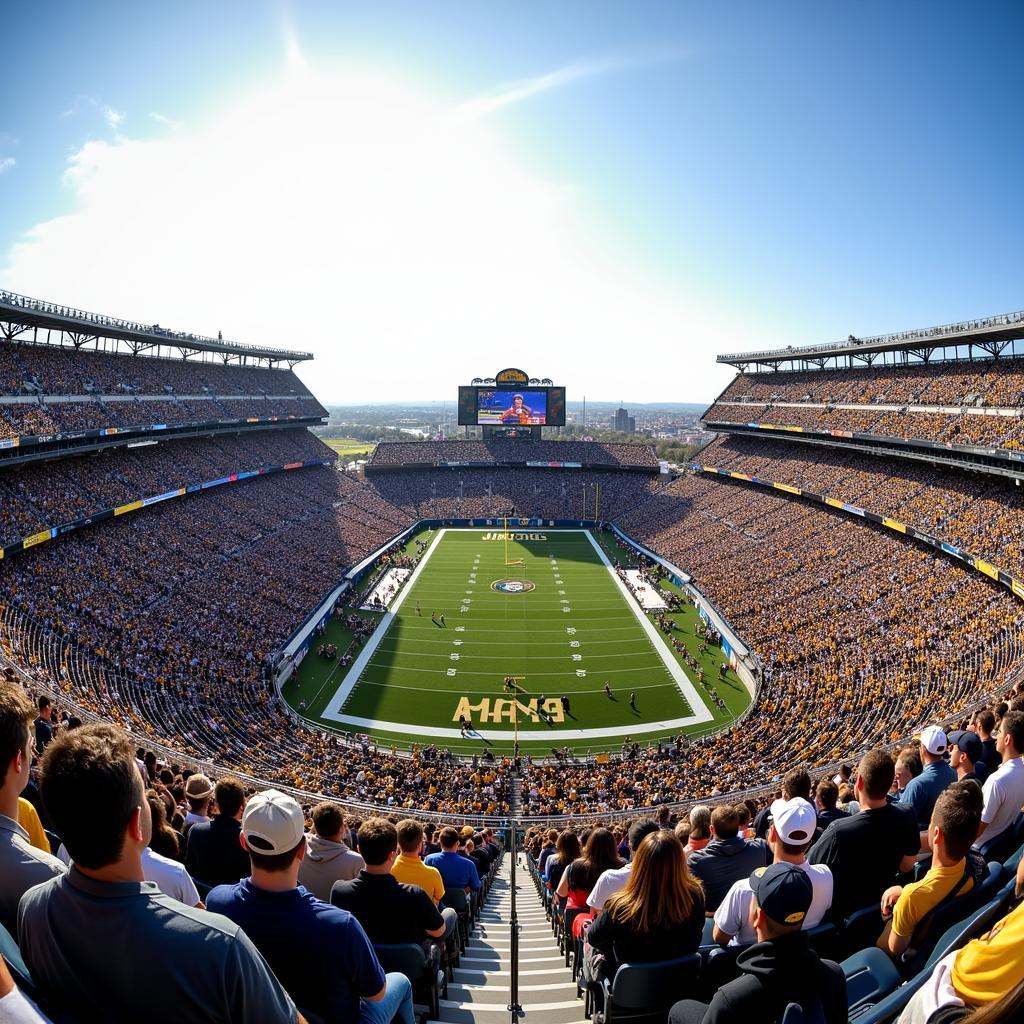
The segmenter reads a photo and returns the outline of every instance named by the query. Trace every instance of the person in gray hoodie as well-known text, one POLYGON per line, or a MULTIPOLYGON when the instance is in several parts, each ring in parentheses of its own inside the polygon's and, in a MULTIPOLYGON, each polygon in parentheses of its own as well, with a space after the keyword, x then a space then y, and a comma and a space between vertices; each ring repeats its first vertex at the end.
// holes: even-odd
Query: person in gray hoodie
POLYGON ((344 839, 350 837, 341 807, 329 800, 315 806, 312 813, 314 832, 306 835, 306 854, 300 865, 298 882, 320 899, 328 902, 334 881, 354 879, 365 865, 362 857, 348 847, 344 839))

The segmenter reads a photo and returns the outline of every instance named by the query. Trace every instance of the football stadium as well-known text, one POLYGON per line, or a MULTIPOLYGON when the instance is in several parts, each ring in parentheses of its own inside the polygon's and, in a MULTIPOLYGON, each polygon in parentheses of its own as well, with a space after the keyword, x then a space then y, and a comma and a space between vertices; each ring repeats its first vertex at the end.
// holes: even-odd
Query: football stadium
POLYGON ((6 4, 0 111, 0 1024, 998 1024, 1024 1023, 1024 337, 1019 74, 1004 56, 1024 35, 1021 4, 649 4, 282 3, 68 4, 6 4))

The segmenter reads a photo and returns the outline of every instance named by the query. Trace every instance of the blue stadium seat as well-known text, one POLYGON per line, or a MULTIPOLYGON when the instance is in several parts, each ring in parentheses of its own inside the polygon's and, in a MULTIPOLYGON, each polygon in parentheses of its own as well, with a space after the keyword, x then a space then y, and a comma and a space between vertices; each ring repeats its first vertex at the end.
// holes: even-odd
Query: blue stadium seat
POLYGON ((668 1011, 675 1002, 696 992, 699 980, 701 960, 696 953, 676 959, 646 964, 622 964, 611 981, 605 979, 601 986, 604 999, 603 1008, 596 1009, 593 1018, 594 1024, 611 1024, 615 1021, 650 1021, 664 1024, 668 1011))
POLYGON ((0 924, 0 953, 8 965, 16 983, 24 992, 35 998, 35 987, 28 969, 24 962, 15 938, 0 924))
POLYGON ((414 943, 407 944, 375 944, 374 949, 385 972, 397 972, 405 975, 412 983, 414 1002, 425 1003, 428 1007, 431 1021, 439 1017, 441 992, 438 976, 438 965, 428 958, 421 945, 414 943))
POLYGON ((1019 813, 1012 826, 993 839, 983 843, 978 848, 982 855, 987 861, 994 860, 1003 861, 1012 856, 1024 841, 1024 813, 1019 813))

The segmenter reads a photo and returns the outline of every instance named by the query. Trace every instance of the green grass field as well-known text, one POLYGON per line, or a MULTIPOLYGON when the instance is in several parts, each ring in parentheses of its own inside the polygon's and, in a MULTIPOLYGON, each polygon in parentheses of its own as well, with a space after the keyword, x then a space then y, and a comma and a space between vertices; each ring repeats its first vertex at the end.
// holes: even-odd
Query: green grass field
POLYGON ((366 442, 348 438, 323 438, 323 442, 335 451, 339 457, 350 459, 370 455, 376 446, 373 442, 366 442))
MULTIPOLYGON (((727 705, 723 711, 705 698, 705 690, 656 629, 644 628, 646 619, 584 532, 530 529, 515 532, 532 538, 509 541, 508 566, 502 532, 476 529, 425 535, 431 546, 389 615, 376 615, 383 623, 350 670, 309 654, 283 694, 305 716, 329 727, 378 735, 384 743, 434 742, 460 752, 480 751, 487 744, 497 753, 510 752, 517 732, 522 749, 537 754, 565 745, 584 752, 617 749, 627 734, 642 743, 680 732, 698 734, 716 730, 735 718, 749 703, 748 693, 732 671, 719 681, 720 649, 712 646, 701 658, 708 686, 714 686, 727 705), (473 731, 466 739, 459 735, 460 714, 470 721, 473 731), (515 675, 517 690, 506 692, 503 679, 515 675), (445 616, 445 626, 431 622, 432 611, 445 616), (571 703, 566 714, 559 699, 565 695, 571 703)), ((688 606, 673 615, 677 636, 694 655, 699 645, 696 610, 688 606)), ((352 637, 332 620, 326 639, 346 651, 352 637)))

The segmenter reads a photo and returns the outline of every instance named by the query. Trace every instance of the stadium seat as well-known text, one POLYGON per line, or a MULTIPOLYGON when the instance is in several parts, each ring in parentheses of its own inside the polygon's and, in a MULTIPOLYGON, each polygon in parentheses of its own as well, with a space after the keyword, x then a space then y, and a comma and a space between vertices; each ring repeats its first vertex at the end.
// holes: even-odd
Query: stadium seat
POLYGON ((19 987, 27 994, 36 999, 35 986, 15 940, 5 927, 0 924, 0 953, 7 963, 12 975, 19 987))
POLYGON ((789 1003, 780 1019, 780 1024, 825 1024, 824 1011, 820 1002, 816 1002, 810 1008, 806 1008, 797 1003, 789 1003))
POLYGON ((997 860, 1002 861, 1006 860, 1014 854, 1024 841, 1024 813, 1019 813, 1011 827, 1007 829, 1000 835, 978 847, 979 851, 987 861, 997 860))
POLYGON ((622 964, 611 981, 604 979, 600 987, 603 998, 603 1007, 595 1009, 593 1017, 594 1024, 611 1024, 615 1021, 655 1021, 662 1024, 673 1003, 695 992, 699 981, 701 960, 697 953, 676 959, 647 964, 622 964))
POLYGON ((465 952, 472 927, 472 915, 470 902, 463 888, 445 888, 443 903, 455 911, 459 918, 460 944, 461 951, 465 952))
POLYGON ((413 1002, 425 1005, 429 1008, 430 1019, 437 1020, 440 1010, 441 988, 439 982, 439 964, 427 957, 421 945, 414 943, 404 944, 375 944, 374 949, 385 972, 397 972, 405 975, 413 985, 413 1002))

